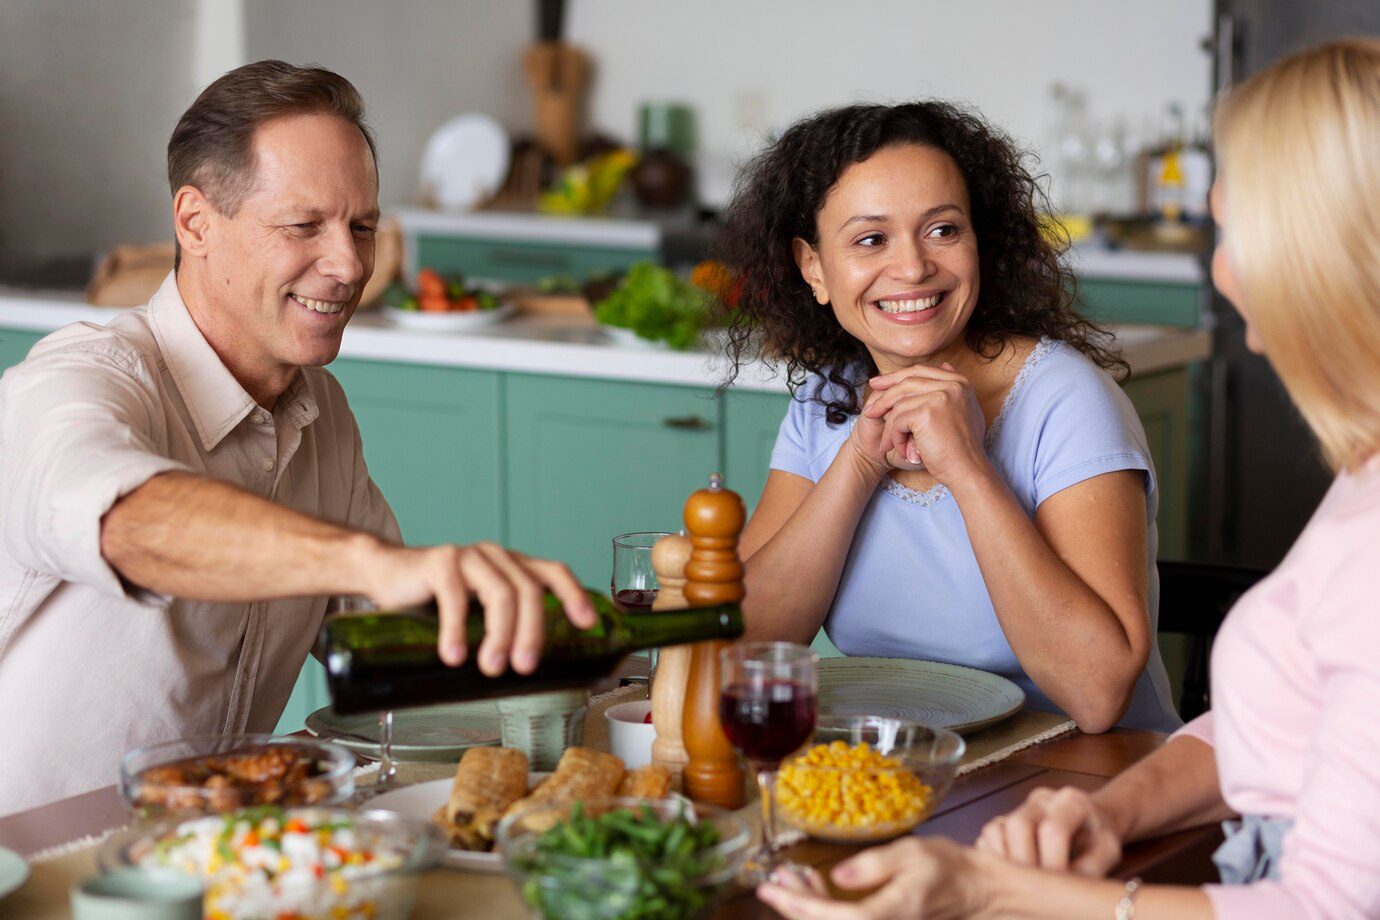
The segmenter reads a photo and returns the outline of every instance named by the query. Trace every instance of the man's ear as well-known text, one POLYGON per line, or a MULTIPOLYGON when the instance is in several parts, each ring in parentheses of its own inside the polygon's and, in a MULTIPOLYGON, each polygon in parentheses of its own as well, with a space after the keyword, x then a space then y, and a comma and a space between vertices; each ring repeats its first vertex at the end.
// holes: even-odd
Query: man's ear
POLYGON ((818 254, 812 245, 798 236, 792 242, 793 255, 803 278, 810 287, 817 302, 822 305, 829 303, 829 295, 824 281, 821 263, 818 254))
POLYGON ((177 190, 173 198, 174 230, 178 244, 184 256, 204 257, 209 247, 209 235, 212 206, 201 190, 191 185, 184 185, 177 190))

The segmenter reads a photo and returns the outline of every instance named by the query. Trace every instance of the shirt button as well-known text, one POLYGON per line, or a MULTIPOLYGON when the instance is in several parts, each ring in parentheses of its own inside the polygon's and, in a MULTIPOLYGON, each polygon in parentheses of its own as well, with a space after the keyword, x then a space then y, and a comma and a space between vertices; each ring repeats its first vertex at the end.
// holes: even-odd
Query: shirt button
POLYGON ((265 421, 265 416, 257 413, 252 416, 251 421, 255 424, 263 424, 265 421))
POLYGON ((262 462, 263 471, 272 471, 275 466, 275 460, 266 457, 262 462))

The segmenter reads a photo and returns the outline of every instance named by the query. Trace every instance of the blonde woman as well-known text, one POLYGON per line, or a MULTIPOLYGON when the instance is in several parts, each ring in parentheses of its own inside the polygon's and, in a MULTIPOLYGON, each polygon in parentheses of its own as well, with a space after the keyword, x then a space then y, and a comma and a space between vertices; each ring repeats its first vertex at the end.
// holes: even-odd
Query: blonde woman
POLYGON ((832 877, 841 888, 881 888, 857 904, 827 900, 820 879, 791 877, 759 890, 759 896, 789 918, 977 917, 1122 918, 1372 918, 1380 916, 1380 619, 1380 224, 1380 39, 1330 43, 1279 63, 1234 91, 1219 110, 1216 126, 1219 172, 1212 205, 1223 234, 1213 262, 1213 282, 1246 318, 1249 347, 1268 356, 1338 475, 1332 488, 1280 568, 1240 600, 1222 628, 1213 651, 1213 711, 1180 730, 1163 748, 1092 795, 1076 789, 1035 792, 1018 811, 989 823, 974 849, 912 837, 840 863, 832 877), (1227 818, 1228 838, 1215 857, 1225 884, 1200 888, 1149 886, 1100 879, 1119 861, 1123 843, 1227 818))

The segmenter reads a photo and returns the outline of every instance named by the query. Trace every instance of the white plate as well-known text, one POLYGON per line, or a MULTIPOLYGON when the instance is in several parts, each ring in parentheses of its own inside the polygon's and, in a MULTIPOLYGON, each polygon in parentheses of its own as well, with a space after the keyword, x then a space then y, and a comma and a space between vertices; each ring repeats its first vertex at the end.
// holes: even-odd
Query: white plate
POLYGON ((979 670, 945 663, 898 658, 844 657, 823 659, 818 664, 819 712, 840 715, 875 715, 909 720, 962 733, 971 732, 1003 720, 1021 709, 1026 697, 1020 687, 1002 676, 979 670))
POLYGON ((490 116, 480 113, 471 113, 449 120, 432 134, 424 150, 421 167, 421 178, 424 187, 441 210, 467 211, 490 198, 499 190, 507 176, 511 153, 509 138, 503 126, 490 116))
MULTIPOLYGON (((488 700, 401 710, 394 713, 392 755, 398 762, 434 762, 455 763, 469 747, 497 745, 501 739, 501 720, 496 703, 488 700)), ((306 719, 306 728, 311 734, 336 743, 360 755, 376 760, 380 757, 377 740, 380 729, 378 718, 374 713, 342 716, 328 706, 311 713, 306 719)))
MULTIPOLYGON (((381 809, 429 823, 436 812, 448 801, 453 784, 453 779, 441 779, 407 786, 382 794, 368 801, 367 808, 381 809)), ((502 857, 498 852, 477 852, 452 848, 444 855, 443 862, 448 867, 470 871, 496 874, 504 871, 502 857)), ((528 790, 550 774, 546 772, 531 772, 528 777, 528 790)))
MULTIPOLYGON (((407 786, 382 794, 369 800, 366 807, 370 809, 381 809, 429 823, 435 814, 448 800, 453 784, 453 779, 441 779, 407 786)), ((450 848, 443 858, 443 864, 452 868, 483 873, 498 874, 504 871, 502 856, 497 852, 479 852, 450 848)), ((528 791, 551 774, 547 772, 530 772, 528 776, 528 791)), ((682 800, 688 807, 689 801, 674 793, 668 797, 682 800)))
POLYGON ((492 310, 477 310, 461 312, 427 312, 403 310, 385 305, 380 308, 381 315, 391 323, 400 327, 421 331, 444 332, 466 331, 498 323, 511 316, 516 310, 515 303, 505 302, 492 310))
POLYGON ((648 350, 669 350, 669 344, 662 340, 650 340, 642 337, 632 330, 627 328, 608 325, 600 325, 602 332, 620 346, 633 347, 648 350))

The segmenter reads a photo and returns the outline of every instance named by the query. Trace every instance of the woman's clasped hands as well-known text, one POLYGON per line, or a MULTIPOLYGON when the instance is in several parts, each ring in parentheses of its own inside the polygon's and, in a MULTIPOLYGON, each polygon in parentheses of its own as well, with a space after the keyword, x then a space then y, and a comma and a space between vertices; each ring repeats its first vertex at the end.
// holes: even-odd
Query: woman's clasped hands
POLYGON ((868 396, 851 434, 854 446, 866 461, 884 473, 892 469, 928 471, 938 482, 948 485, 988 464, 984 448, 986 421, 970 381, 946 362, 938 367, 918 365, 870 379, 868 396))

